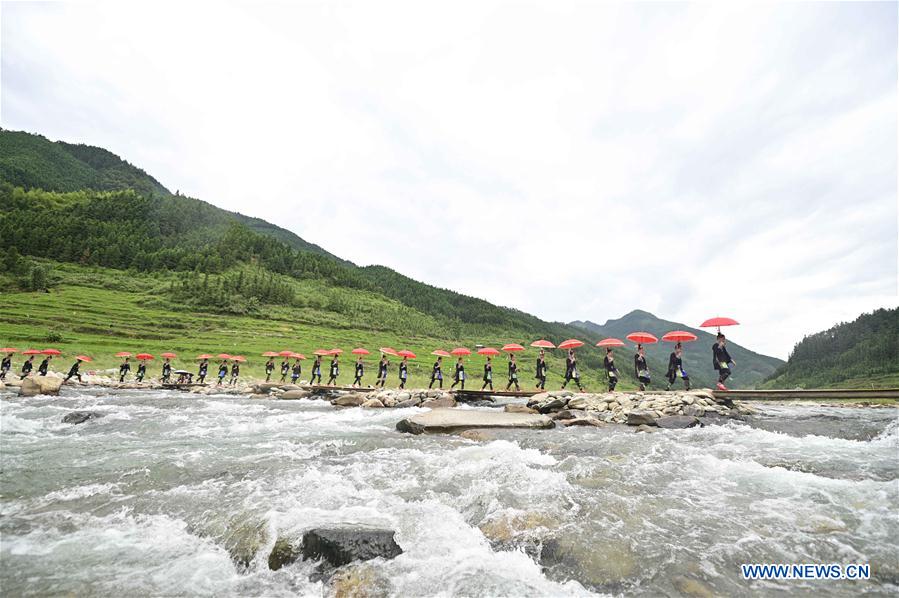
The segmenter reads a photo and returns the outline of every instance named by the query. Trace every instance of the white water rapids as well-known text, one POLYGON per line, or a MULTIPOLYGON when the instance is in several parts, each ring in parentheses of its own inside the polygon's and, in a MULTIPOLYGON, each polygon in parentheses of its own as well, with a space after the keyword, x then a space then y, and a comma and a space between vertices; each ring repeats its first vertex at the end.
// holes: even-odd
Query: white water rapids
POLYGON ((5 595, 116 595, 317 596, 328 592, 327 583, 309 580, 315 565, 301 561, 271 572, 266 559, 278 536, 295 540, 312 527, 358 525, 392 528, 403 555, 374 563, 383 580, 378 591, 397 596, 549 596, 602 594, 652 595, 722 594, 894 595, 899 587, 899 432, 896 409, 759 406, 761 414, 749 422, 643 434, 616 427, 490 432, 491 440, 477 442, 456 436, 412 436, 394 431, 395 422, 422 409, 337 409, 322 401, 279 401, 166 392, 65 389, 63 396, 23 398, 5 394, 0 402, 0 587, 5 595), (740 563, 871 563, 871 581, 743 581, 740 563), (105 414, 78 426, 60 422, 73 409, 105 414))

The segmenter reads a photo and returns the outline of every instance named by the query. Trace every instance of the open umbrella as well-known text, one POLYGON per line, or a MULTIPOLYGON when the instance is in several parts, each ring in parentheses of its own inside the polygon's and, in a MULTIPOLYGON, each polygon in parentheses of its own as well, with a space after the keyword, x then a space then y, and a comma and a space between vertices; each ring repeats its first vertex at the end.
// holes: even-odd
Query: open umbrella
POLYGON ((409 350, 401 350, 397 352, 399 356, 405 357, 410 359, 414 359, 417 357, 415 353, 409 350))
POLYGON ((495 356, 500 355, 500 351, 495 348, 491 347, 484 347, 477 350, 477 354, 488 356, 495 356))
POLYGON ((78 355, 77 357, 76 355, 76 360, 86 362, 91 362, 92 358, 88 356, 82 355, 78 355))
POLYGON ((606 338, 596 343, 596 346, 601 347, 620 347, 624 346, 624 342, 619 339, 615 338, 606 338))
POLYGON ((380 350, 381 353, 393 356, 397 356, 398 355, 396 350, 390 347, 381 347, 380 350))
POLYGON ((22 352, 23 355, 37 355, 42 354, 40 350, 33 349, 29 349, 22 352))
POLYGON ((721 326, 726 326, 739 325, 739 322, 733 319, 725 317, 715 317, 707 320, 702 323, 699 327, 717 327, 719 334, 721 326))
POLYGON ((229 354, 221 353, 216 356, 217 359, 227 360, 232 358, 231 357, 229 354))
POLYGON ((691 342, 697 340, 697 336, 694 334, 687 331, 672 331, 665 334, 661 339, 662 341, 669 342, 691 342))
POLYGON ((264 357, 273 357, 284 356, 289 357, 291 352, 287 351, 283 353, 288 353, 285 355, 283 355, 277 352, 269 351, 266 352, 262 353, 263 358, 264 357))
POLYGON ((231 359, 236 362, 243 363, 247 361, 245 357, 240 355, 239 355, 231 357, 233 358, 231 359))
POLYGON ((213 356, 209 354, 202 354, 200 355, 199 355, 194 359, 199 360, 209 359, 213 358, 213 356))
POLYGON ((124 352, 119 352, 114 355, 117 357, 131 357, 132 355, 132 353, 122 351, 124 352))
POLYGON ((177 356, 176 354, 171 352, 163 352, 165 353, 161 353, 161 357, 170 359, 174 359, 178 357, 177 356))
POLYGON ((154 355, 147 353, 140 353, 135 356, 139 360, 150 360, 154 359, 154 355))
POLYGON ((314 351, 313 350, 313 354, 319 356, 324 356, 331 355, 331 351, 324 349, 318 349, 314 351))
POLYGON ((571 349, 580 347, 584 345, 584 342, 576 339, 569 339, 557 345, 559 349, 571 349))
POLYGON ((469 349, 462 347, 457 347, 459 348, 454 348, 450 353, 455 356, 466 356, 471 354, 471 351, 469 349))
POLYGON ((19 349, 15 348, 0 348, 0 353, 6 354, 13 353, 17 353, 19 349))
POLYGON ((652 344, 658 342, 658 339, 653 335, 647 332, 639 331, 641 332, 634 332, 627 335, 626 338, 631 341, 638 344, 652 344))
POLYGON ((299 353, 291 353, 289 357, 296 359, 303 360, 307 359, 306 358, 304 354, 299 353))
POLYGON ((351 351, 352 354, 359 355, 369 355, 370 353, 367 349, 361 348, 356 348, 351 351))
POLYGON ((439 350, 435 350, 430 354, 443 357, 448 357, 452 354, 444 350, 438 349, 439 350))
POLYGON ((56 356, 61 355, 61 351, 57 349, 49 348, 50 349, 45 349, 40 353, 47 355, 56 356))
POLYGON ((510 352, 514 352, 525 351, 524 347, 519 344, 511 343, 503 346, 501 351, 510 352))
POLYGON ((547 349, 553 349, 557 347, 550 341, 541 339, 542 340, 537 340, 531 343, 530 346, 533 347, 547 349))
POLYGON ((287 350, 283 350, 276 355, 280 356, 289 357, 292 353, 291 351, 287 350))
POLYGON ((343 352, 343 350, 338 348, 334 348, 329 351, 329 354, 334 355, 341 355, 343 352))

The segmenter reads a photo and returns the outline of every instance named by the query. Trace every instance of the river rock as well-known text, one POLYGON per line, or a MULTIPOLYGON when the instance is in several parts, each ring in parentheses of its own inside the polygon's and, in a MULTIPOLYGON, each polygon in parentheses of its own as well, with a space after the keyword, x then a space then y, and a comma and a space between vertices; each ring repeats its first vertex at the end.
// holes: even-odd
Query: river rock
POLYGON ((328 579, 326 596, 336 598, 385 598, 391 594, 389 580, 381 569, 367 563, 362 563, 345 566, 339 569, 328 579))
POLYGON ((697 598, 712 598, 716 595, 712 589, 707 585, 699 580, 683 576, 676 576, 672 578, 672 583, 680 594, 697 598))
POLYGON ((687 416, 702 417, 705 413, 705 409, 696 405, 690 404, 683 407, 683 414, 687 416))
POLYGON ((588 587, 601 591, 617 594, 622 593, 624 584, 638 572, 638 558, 626 543, 610 539, 593 544, 587 544, 570 537, 549 538, 543 542, 539 558, 544 567, 557 573, 559 577, 574 578, 588 587))
POLYGON ((578 417, 576 418, 556 421, 560 424, 566 427, 577 426, 585 426, 602 427, 606 425, 606 423, 591 417, 578 417))
POLYGON ((488 442, 494 440, 494 437, 485 430, 469 429, 461 432, 457 435, 466 439, 478 442, 488 442))
POLYGON ((339 567, 355 561, 363 561, 375 558, 392 559, 403 552, 394 538, 395 531, 386 529, 314 529, 306 532, 303 537, 301 552, 304 559, 321 560, 333 567, 339 567))
POLYGON ((420 406, 435 409, 441 409, 455 407, 457 404, 456 400, 450 395, 446 395, 433 399, 429 399, 421 403, 420 406))
POLYGON ((644 433, 653 432, 657 429, 646 424, 642 424, 638 426, 637 427, 635 431, 639 433, 644 432, 644 433))
POLYGON ((284 566, 292 563, 299 559, 302 553, 298 547, 288 540, 284 538, 278 538, 275 543, 268 557, 268 565, 270 570, 278 570, 284 566))
POLYGON ((28 377, 21 381, 19 396, 58 395, 63 380, 54 376, 35 376, 33 377, 28 377))
POLYGON ((351 393, 339 397, 331 401, 332 405, 345 407, 354 406, 360 406, 367 400, 367 396, 357 393, 351 393))
POLYGON ((405 401, 396 404, 395 407, 398 408, 404 408, 415 407, 419 405, 421 401, 421 399, 413 397, 405 401))
POLYGON ((62 423, 76 424, 80 424, 92 419, 99 418, 103 416, 101 413, 84 411, 74 411, 65 415, 62 419, 62 423))
POLYGON ((530 414, 538 413, 538 411, 532 408, 521 404, 511 403, 504 406, 504 411, 510 413, 532 413, 530 414))
POLYGON ((375 398, 371 398, 362 403, 360 407, 367 408, 384 408, 385 406, 381 401, 375 398))
POLYGON ((693 416, 683 415, 669 415, 661 417, 656 420, 656 424, 659 428, 670 429, 681 429, 690 428, 701 424, 699 419, 693 416))
POLYGON ((543 414, 549 413, 563 409, 566 405, 566 401, 560 398, 555 398, 545 403, 542 403, 537 406, 538 411, 543 414))
POLYGON ((649 425, 651 426, 656 425, 656 417, 652 412, 644 411, 632 411, 627 414, 626 424, 637 426, 642 425, 649 425))
POLYGON ((255 394, 267 394, 275 390, 281 390, 280 384, 271 382, 264 382, 256 384, 252 387, 252 392, 255 394))
POLYGON ((312 393, 307 390, 289 390, 278 394, 278 398, 284 400, 293 400, 305 398, 309 397, 312 393))
POLYGON ((516 428, 539 429, 551 428, 555 424, 548 416, 537 414, 511 413, 496 411, 463 410, 451 409, 434 409, 428 412, 423 413, 401 420, 396 427, 398 431, 415 434, 428 433, 452 433, 468 429, 483 428, 516 428))

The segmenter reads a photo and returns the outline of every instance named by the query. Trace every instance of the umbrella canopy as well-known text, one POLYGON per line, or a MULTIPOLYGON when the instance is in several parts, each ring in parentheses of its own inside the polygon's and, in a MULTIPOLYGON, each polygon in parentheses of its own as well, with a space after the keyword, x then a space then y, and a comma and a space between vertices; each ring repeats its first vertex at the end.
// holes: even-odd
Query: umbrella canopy
POLYGON ((640 331, 638 332, 634 332, 627 335, 626 338, 631 341, 638 344, 652 344, 658 342, 658 339, 653 335, 647 332, 640 331))
POLYGON ((409 350, 401 350, 397 352, 399 356, 405 357, 410 359, 414 359, 417 357, 415 353, 409 350))
POLYGON ((195 359, 200 360, 209 359, 213 358, 213 356, 209 354, 200 354, 202 355, 198 355, 195 359))
POLYGON ((41 354, 56 356, 61 355, 61 351, 57 349, 50 348, 48 349, 44 349, 41 354))
POLYGON ((291 356, 292 352, 292 351, 287 350, 283 350, 276 355, 281 356, 287 357, 291 356))
POLYGON ((314 351, 313 350, 313 354, 319 356, 326 356, 331 354, 332 353, 328 350, 324 349, 318 349, 314 351))
POLYGON ((390 347, 381 347, 380 350, 381 353, 389 355, 396 356, 398 355, 396 350, 390 347))
POLYGON ((584 345, 584 342, 576 339, 569 339, 557 345, 559 349, 571 349, 580 347, 584 345))
POLYGON ((510 352, 514 352, 525 351, 524 347, 519 344, 511 343, 503 346, 501 351, 510 352))
POLYGON ((304 360, 306 359, 305 355, 304 355, 300 353, 290 353, 292 354, 288 357, 294 358, 300 360, 304 360))
POLYGON ((161 353, 161 357, 171 359, 177 358, 177 354, 170 352, 163 352, 165 353, 161 353))
POLYGON ((240 355, 239 355, 231 357, 233 358, 231 359, 236 362, 243 363, 247 361, 245 357, 240 355))
POLYGON ((76 360, 86 362, 91 362, 92 358, 88 356, 82 355, 78 355, 77 357, 76 355, 76 360))
POLYGON ((739 322, 731 318, 723 317, 715 317, 707 320, 702 323, 699 327, 719 327, 726 326, 739 325, 739 322))
POLYGON ((548 349, 553 349, 557 347, 550 341, 541 339, 542 340, 536 340, 529 345, 532 347, 548 349))
POLYGON ((264 357, 275 357, 282 356, 289 357, 291 352, 288 351, 284 352, 287 355, 282 355, 282 353, 275 352, 271 351, 269 351, 262 353, 263 358, 264 357))
POLYGON ((485 347, 477 350, 477 354, 488 356, 496 356, 500 354, 500 351, 495 348, 491 347, 485 347))
POLYGON ((329 354, 334 355, 341 355, 343 352, 343 350, 338 348, 334 348, 330 350, 329 349, 329 354))
POLYGON ((23 355, 37 355, 42 354, 40 350, 33 349, 29 349, 22 352, 23 355))
POLYGON ((132 355, 132 353, 122 351, 124 352, 119 352, 114 355, 117 357, 131 357, 132 355))
POLYGON ((455 356, 466 356, 471 354, 471 351, 469 349, 462 347, 457 347, 459 348, 454 348, 450 353, 455 356))
POLYGON ((351 351, 352 354, 359 355, 369 355, 370 353, 367 349, 361 348, 356 348, 351 351))
POLYGON ((669 342, 691 342, 697 340, 697 336, 695 334, 685 331, 672 331, 665 334, 661 339, 662 341, 669 342))
POLYGON ((154 359, 154 355, 147 353, 140 353, 135 356, 139 360, 150 360, 154 359))
POLYGON ((451 355, 448 351, 437 349, 439 350, 432 351, 431 355, 434 355, 444 357, 448 357, 451 355))
POLYGON ((218 359, 226 360, 231 359, 231 355, 225 353, 221 353, 216 356, 217 360, 218 359))
POLYGON ((0 348, 0 353, 8 354, 9 353, 17 353, 19 349, 15 348, 0 348))
POLYGON ((619 339, 615 338, 606 338, 596 343, 596 346, 601 347, 620 347, 624 346, 624 342, 619 339))

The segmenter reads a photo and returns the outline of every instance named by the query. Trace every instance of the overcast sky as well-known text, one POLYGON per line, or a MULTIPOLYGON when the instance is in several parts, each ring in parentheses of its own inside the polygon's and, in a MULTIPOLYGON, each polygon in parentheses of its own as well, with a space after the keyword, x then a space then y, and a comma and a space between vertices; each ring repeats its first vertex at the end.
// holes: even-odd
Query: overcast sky
POLYGON ((445 2, 324 2, 291 4, 46 4, 5 2, 2 6, 2 126, 107 148, 154 175, 168 188, 268 220, 359 264, 384 264, 417 279, 556 320, 616 318, 637 307, 693 326, 714 314, 735 317, 744 324, 730 335, 751 348, 784 358, 799 338, 875 308, 897 305, 897 7, 895 3, 716 5, 445 2))

